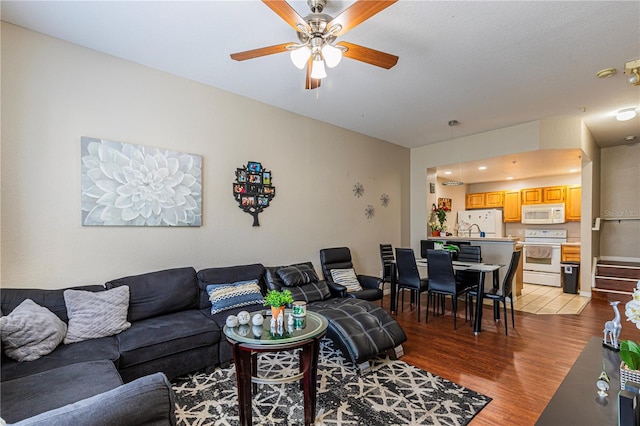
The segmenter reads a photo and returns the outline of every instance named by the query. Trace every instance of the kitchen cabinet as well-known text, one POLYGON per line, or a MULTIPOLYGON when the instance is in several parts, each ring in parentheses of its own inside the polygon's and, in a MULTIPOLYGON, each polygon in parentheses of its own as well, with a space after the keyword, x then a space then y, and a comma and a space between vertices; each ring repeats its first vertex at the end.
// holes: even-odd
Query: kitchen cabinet
POLYGON ((503 207, 504 199, 504 191, 493 191, 495 192, 477 193, 472 193, 466 194, 465 201, 465 205, 466 209, 494 208, 498 208, 503 207))
POLYGON ((466 209, 484 208, 485 200, 485 193, 471 193, 466 195, 465 200, 465 205, 466 209))
POLYGON ((561 262, 580 262, 580 257, 581 247, 578 245, 570 245, 563 244, 561 247, 561 262))
POLYGON ((508 191, 504 193, 504 199, 503 220, 505 223, 510 222, 521 222, 521 195, 520 191, 508 191))
POLYGON ((485 208, 494 208, 503 207, 504 192, 500 191, 490 192, 485 193, 485 208))
POLYGON ((521 196, 522 204, 550 204, 565 203, 565 198, 566 186, 552 186, 554 187, 532 188, 521 189, 521 196))
POLYGON ((566 189, 565 217, 566 221, 581 221, 581 186, 568 186, 566 189))

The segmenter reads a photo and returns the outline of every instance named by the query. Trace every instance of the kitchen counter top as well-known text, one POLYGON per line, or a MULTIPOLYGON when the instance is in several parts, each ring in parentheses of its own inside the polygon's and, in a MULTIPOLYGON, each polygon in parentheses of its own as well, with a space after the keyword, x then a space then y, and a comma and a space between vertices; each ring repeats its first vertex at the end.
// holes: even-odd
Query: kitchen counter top
POLYGON ((488 237, 466 237, 449 236, 445 237, 428 237, 428 240, 437 241, 457 241, 484 242, 507 243, 516 243, 518 239, 517 237, 496 237, 492 238, 488 237))

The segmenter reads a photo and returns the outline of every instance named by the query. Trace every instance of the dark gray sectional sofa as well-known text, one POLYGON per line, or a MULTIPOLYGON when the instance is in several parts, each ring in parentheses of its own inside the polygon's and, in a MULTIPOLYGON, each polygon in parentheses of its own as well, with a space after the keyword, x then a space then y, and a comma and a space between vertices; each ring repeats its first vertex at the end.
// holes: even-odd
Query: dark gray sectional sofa
MULTIPOLYGON (((265 276, 278 275, 278 268, 266 268, 260 264, 238 266, 204 269, 198 272, 190 267, 172 269, 111 280, 103 286, 86 286, 73 289, 99 292, 125 285, 129 287, 129 306, 127 319, 132 326, 116 335, 67 344, 60 344, 53 352, 34 361, 18 362, 7 357, 3 349, 0 371, 1 417, 9 423, 21 421, 25 424, 45 424, 53 418, 59 424, 175 424, 174 402, 169 380, 197 370, 211 370, 219 365, 226 366, 232 361, 231 347, 226 343, 222 330, 227 316, 243 310, 261 310, 261 305, 234 308, 212 315, 206 287, 256 279, 263 293, 266 289, 265 276), (124 397, 132 393, 148 395, 144 399, 124 397), (108 413, 103 413, 115 400, 119 409, 108 408, 108 413), (90 420, 107 417, 107 423, 90 420)), ((407 339, 404 332, 388 313, 369 302, 344 297, 344 287, 332 284, 331 289, 308 307, 327 316, 330 324, 328 335, 356 366, 377 355, 397 347, 407 339)), ((4 316, 8 314, 26 298, 47 308, 64 321, 68 322, 63 290, 2 289, 0 307, 4 316)), ((274 288, 273 277, 267 279, 274 288)))

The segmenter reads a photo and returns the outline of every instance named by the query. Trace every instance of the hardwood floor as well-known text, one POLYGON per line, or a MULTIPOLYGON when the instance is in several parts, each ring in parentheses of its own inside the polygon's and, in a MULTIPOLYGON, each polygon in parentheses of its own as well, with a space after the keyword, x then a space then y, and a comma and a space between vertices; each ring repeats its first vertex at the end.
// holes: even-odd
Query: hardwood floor
MULTIPOLYGON (((472 421, 470 425, 533 425, 544 409, 591 336, 602 336, 604 323, 613 318, 613 309, 607 302, 594 300, 586 306, 580 315, 540 315, 515 311, 515 330, 509 322, 509 335, 505 336, 503 322, 494 322, 491 309, 485 309, 481 333, 476 337, 468 322, 464 323, 464 308, 458 305, 458 328, 454 331, 451 311, 448 306, 446 314, 435 317, 430 312, 428 325, 424 323, 425 314, 421 313, 421 323, 417 324, 417 311, 409 308, 407 296, 404 309, 396 317, 408 336, 408 341, 403 345, 405 354, 401 360, 444 378, 494 398, 472 421)), ((640 331, 631 322, 623 321, 621 339, 640 340, 640 331)), ((594 387, 586 391, 596 393, 595 382, 600 372, 594 370, 594 387)), ((422 309, 426 307, 426 294, 423 294, 422 309)), ((387 295, 384 301, 385 308, 389 308, 389 300, 387 295)), ((620 306, 620 312, 624 319, 624 306, 620 306)), ((566 407, 577 411, 580 407, 566 407)))

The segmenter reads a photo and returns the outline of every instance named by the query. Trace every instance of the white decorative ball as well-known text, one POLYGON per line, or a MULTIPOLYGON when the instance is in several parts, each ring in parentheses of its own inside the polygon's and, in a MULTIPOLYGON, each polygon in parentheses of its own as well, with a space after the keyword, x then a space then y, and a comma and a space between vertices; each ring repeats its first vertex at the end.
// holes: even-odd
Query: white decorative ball
POLYGON ((242 311, 237 314, 237 318, 240 325, 245 325, 249 323, 251 319, 250 314, 246 311, 242 311))
POLYGON ((261 337, 263 332, 263 328, 260 326, 255 325, 255 326, 252 327, 252 330, 255 338, 259 338, 261 337))
POLYGON ((226 319, 226 326, 229 327, 236 327, 238 324, 238 318, 234 315, 229 315, 226 319))
POLYGON ((252 321, 253 325, 258 326, 262 325, 264 321, 264 317, 260 314, 255 314, 252 319, 252 321))

